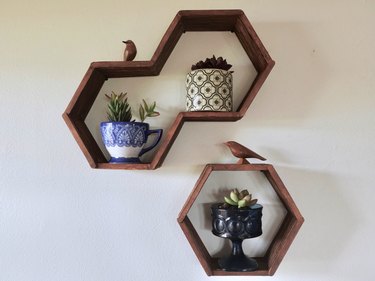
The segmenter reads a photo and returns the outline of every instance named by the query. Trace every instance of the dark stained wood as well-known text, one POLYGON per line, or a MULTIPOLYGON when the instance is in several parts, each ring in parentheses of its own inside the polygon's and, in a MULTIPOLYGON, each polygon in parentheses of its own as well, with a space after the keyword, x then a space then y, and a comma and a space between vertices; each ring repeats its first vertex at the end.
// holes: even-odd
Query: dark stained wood
POLYGON ((180 14, 177 14, 168 28, 166 32, 162 38, 160 43, 151 59, 152 62, 154 63, 157 74, 159 74, 165 64, 180 38, 183 33, 183 26, 181 20, 180 14))
POLYGON ((179 133, 184 123, 183 118, 183 114, 179 113, 176 118, 170 129, 167 131, 166 135, 154 157, 154 158, 151 164, 151 169, 155 169, 161 166, 168 153, 179 133))
POLYGON ((182 22, 184 27, 184 31, 229 31, 234 32, 236 22, 239 17, 243 15, 243 10, 195 10, 191 11, 185 10, 178 13, 181 17, 182 22))
POLYGON ((107 161, 103 153, 100 149, 98 145, 92 135, 85 123, 81 120, 75 120, 66 113, 64 112, 63 117, 66 123, 74 137, 89 163, 92 168, 97 168, 98 162, 107 161))
POLYGON ((293 200, 274 168, 271 164, 250 164, 244 161, 234 164, 207 164, 201 174, 178 216, 178 222, 183 229, 187 239, 192 247, 198 259, 208 275, 238 275, 245 276, 268 275, 273 275, 279 266, 304 221, 304 220, 293 200), (287 212, 283 222, 272 241, 264 257, 255 257, 260 265, 259 269, 253 272, 231 272, 220 270, 217 264, 217 259, 210 256, 208 252, 193 225, 188 218, 188 214, 195 201, 199 195, 210 175, 214 171, 256 171, 264 173, 267 179, 278 196, 280 200, 285 207, 287 212))
POLYGON ((200 122, 205 121, 222 122, 226 121, 231 122, 241 119, 249 108, 260 88, 266 79, 274 64, 259 38, 244 14, 242 10, 184 10, 178 12, 162 38, 155 52, 150 61, 121 61, 93 62, 90 66, 72 99, 63 115, 68 126, 90 164, 91 167, 107 169, 155 169, 161 166, 180 131, 184 122, 200 122), (208 32, 219 31, 234 31, 245 51, 257 70, 258 74, 249 90, 245 95, 238 109, 234 112, 182 112, 178 114, 151 162, 147 164, 112 164, 107 162, 91 134, 84 123, 84 121, 105 81, 110 78, 130 77, 153 76, 158 76, 183 33, 192 31, 204 31, 208 32))
POLYGON ((85 119, 93 104, 96 98, 98 93, 100 90, 106 79, 104 75, 98 70, 92 67, 90 67, 87 71, 77 90, 76 91, 65 112, 69 117, 76 118, 83 120, 85 119))
POLYGON ((209 164, 207 165, 206 165, 197 182, 189 196, 182 209, 178 217, 178 222, 181 222, 180 223, 186 218, 188 213, 199 194, 203 187, 209 176, 213 170, 214 165, 210 164, 209 164))
POLYGON ((204 111, 200 112, 196 111, 198 112, 182 112, 183 117, 183 121, 202 121, 223 122, 231 122, 236 121, 242 118, 238 112, 216 112, 204 111))
POLYGON ((237 112, 180 112, 177 116, 174 122, 170 128, 169 128, 163 141, 154 157, 154 158, 151 164, 151 169, 155 169, 161 166, 165 159, 169 151, 177 137, 183 126, 184 122, 189 121, 212 121, 210 122, 219 121, 235 121, 240 118, 237 112))
POLYGON ((120 61, 112 62, 93 62, 90 66, 101 71, 105 75, 106 79, 111 78, 133 77, 154 76, 158 75, 154 65, 151 61, 120 61))
POLYGON ((242 165, 236 164, 207 164, 210 165, 212 168, 212 170, 217 171, 265 171, 272 165, 270 164, 240 164, 242 165))
POLYGON ((179 223, 181 228, 183 231, 192 248, 199 260, 207 275, 210 276, 212 275, 212 259, 203 243, 187 215, 183 221, 179 223), (193 243, 191 242, 194 241, 193 243))
POLYGON ((287 208, 288 211, 292 212, 297 219, 303 219, 303 218, 298 209, 296 205, 284 184, 281 179, 272 165, 270 165, 267 170, 264 173, 276 192, 280 199, 284 204, 285 208, 287 208))
POLYGON ((238 18, 236 25, 235 32, 237 36, 245 51, 249 57, 252 62, 258 73, 263 71, 266 67, 272 60, 269 55, 259 38, 255 31, 246 17, 243 15, 238 18))
POLYGON ((246 112, 255 98, 261 87, 264 83, 273 67, 275 63, 271 62, 262 72, 258 73, 258 74, 251 85, 249 90, 240 104, 237 110, 238 111, 240 116, 244 116, 246 112))
POLYGON ((151 164, 149 163, 133 164, 115 163, 117 164, 105 162, 98 162, 96 168, 105 169, 125 170, 147 170, 152 169, 151 164))
POLYGON ((242 165, 245 164, 250 164, 246 159, 242 158, 241 158, 235 163, 238 164, 242 165))

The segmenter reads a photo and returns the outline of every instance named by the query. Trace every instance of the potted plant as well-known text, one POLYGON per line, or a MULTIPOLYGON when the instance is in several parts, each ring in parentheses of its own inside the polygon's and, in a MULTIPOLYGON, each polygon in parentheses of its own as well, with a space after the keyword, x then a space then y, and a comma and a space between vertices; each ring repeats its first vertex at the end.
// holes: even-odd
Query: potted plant
POLYGON ((244 239, 257 237, 262 234, 262 224, 261 220, 262 214, 262 205, 256 204, 258 199, 252 199, 252 195, 246 190, 242 190, 240 193, 236 188, 230 192, 229 197, 224 197, 224 202, 211 205, 212 219, 212 231, 214 235, 224 238, 230 239, 232 243, 232 254, 228 257, 220 258, 218 262, 220 268, 226 271, 253 271, 258 269, 258 265, 255 259, 250 258, 245 255, 242 248, 242 242, 244 239))
POLYGON ((109 121, 100 123, 100 126, 102 138, 104 144, 111 157, 109 162, 114 163, 141 163, 139 157, 152 149, 157 145, 161 138, 163 129, 149 130, 149 124, 143 121, 148 117, 155 117, 160 115, 159 112, 155 112, 156 102, 149 106, 144 99, 142 104, 140 105, 139 112, 140 122, 135 122, 132 118, 132 109, 125 94, 121 93, 118 95, 112 91, 111 95, 105 95, 109 101, 108 104, 107 116, 109 121), (147 143, 148 137, 150 134, 156 134, 157 136, 153 143, 147 147, 143 147, 147 143))
POLYGON ((204 62, 200 61, 191 67, 191 72, 187 73, 186 84, 187 95, 186 104, 186 111, 232 111, 232 71, 228 71, 233 65, 228 64, 226 60, 221 57, 216 58, 213 54, 213 58, 207 58, 204 62))

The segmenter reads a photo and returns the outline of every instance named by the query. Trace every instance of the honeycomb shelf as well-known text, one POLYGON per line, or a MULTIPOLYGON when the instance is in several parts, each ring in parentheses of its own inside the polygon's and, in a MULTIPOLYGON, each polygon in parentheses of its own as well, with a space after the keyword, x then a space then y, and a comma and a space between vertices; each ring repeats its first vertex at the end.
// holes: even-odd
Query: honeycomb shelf
POLYGON ((179 11, 168 28, 150 61, 122 61, 92 62, 68 106, 63 114, 63 118, 87 160, 92 168, 111 169, 155 169, 161 166, 183 125, 187 121, 236 121, 242 118, 245 114, 273 67, 274 63, 243 11, 239 10, 187 10, 179 11), (166 133, 165 137, 150 163, 134 164, 113 164, 108 162, 96 141, 85 123, 86 118, 97 96, 106 80, 112 78, 151 76, 158 76, 183 33, 205 31, 209 32, 224 31, 234 32, 255 68, 257 75, 236 111, 232 112, 180 112, 176 117, 173 123, 166 133))
POLYGON ((256 276, 269 276, 274 274, 288 250, 304 221, 302 216, 284 184, 277 173, 274 167, 270 164, 252 164, 240 162, 236 164, 207 164, 201 174, 196 184, 181 211, 177 220, 198 259, 208 276, 215 275, 233 275, 256 276), (234 272, 221 270, 218 265, 218 259, 211 256, 189 218, 188 214, 195 201, 203 188, 210 175, 214 171, 254 171, 263 173, 270 184, 276 193, 279 199, 285 208, 287 213, 281 225, 273 239, 264 256, 260 257, 254 257, 257 261, 259 265, 258 270, 250 272, 234 272))

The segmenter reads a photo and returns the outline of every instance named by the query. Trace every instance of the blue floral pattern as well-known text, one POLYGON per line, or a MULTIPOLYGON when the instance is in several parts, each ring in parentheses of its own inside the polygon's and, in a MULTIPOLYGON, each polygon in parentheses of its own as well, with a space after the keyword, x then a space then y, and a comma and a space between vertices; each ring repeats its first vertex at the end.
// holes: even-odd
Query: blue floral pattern
POLYGON ((147 127, 143 124, 132 122, 106 122, 101 126, 101 130, 105 146, 110 147, 118 146, 121 147, 142 147, 145 142, 147 137, 146 135, 147 127))

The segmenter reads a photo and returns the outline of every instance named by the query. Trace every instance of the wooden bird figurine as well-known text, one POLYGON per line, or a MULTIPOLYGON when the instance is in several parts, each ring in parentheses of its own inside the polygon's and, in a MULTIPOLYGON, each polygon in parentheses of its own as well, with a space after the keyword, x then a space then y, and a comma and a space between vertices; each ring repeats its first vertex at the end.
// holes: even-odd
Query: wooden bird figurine
POLYGON ((238 164, 250 163, 245 159, 248 158, 254 158, 259 159, 263 161, 266 160, 266 159, 253 151, 238 143, 234 141, 229 141, 224 143, 226 145, 227 145, 233 155, 234 156, 241 159, 238 162, 238 164))
POLYGON ((134 60, 135 57, 137 53, 137 50, 135 45, 133 41, 131 40, 127 40, 122 42, 126 44, 126 46, 124 52, 124 61, 130 61, 134 60))

